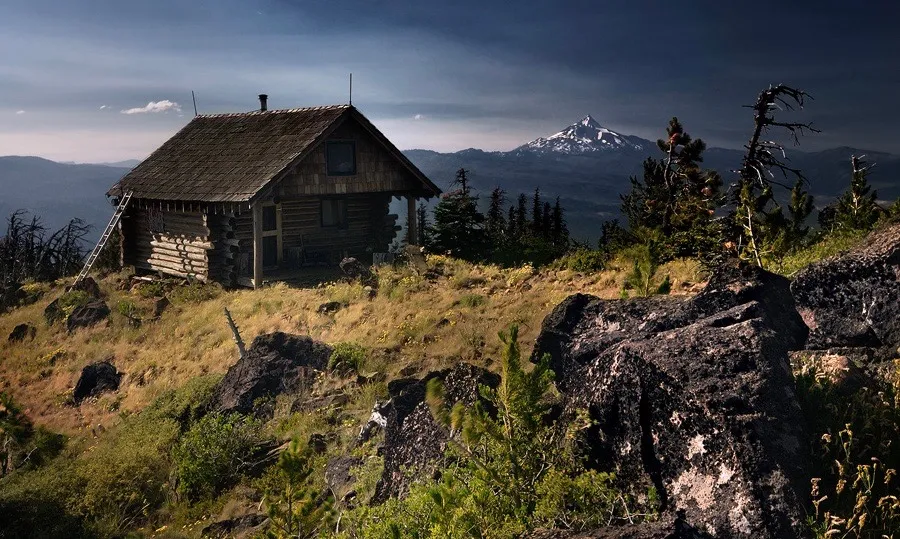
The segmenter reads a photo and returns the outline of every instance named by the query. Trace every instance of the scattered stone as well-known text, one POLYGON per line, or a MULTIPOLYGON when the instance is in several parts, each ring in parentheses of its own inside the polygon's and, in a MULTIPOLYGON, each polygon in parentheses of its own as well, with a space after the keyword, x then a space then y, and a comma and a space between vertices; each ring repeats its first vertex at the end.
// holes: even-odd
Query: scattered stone
POLYGON ((331 347, 305 336, 299 336, 278 332, 256 337, 244 357, 231 367, 217 387, 213 399, 213 408, 222 412, 237 412, 268 416, 273 412, 271 404, 277 395, 296 392, 310 385, 317 372, 324 370, 332 351, 331 347))
POLYGON ((165 310, 170 304, 169 299, 165 297, 154 299, 153 312, 152 318, 156 319, 160 318, 162 314, 165 310))
POLYGON ((411 476, 431 476, 438 469, 449 439, 447 430, 435 421, 425 401, 426 386, 429 380, 437 378, 443 381, 447 406, 452 406, 459 401, 470 407, 479 397, 479 386, 498 387, 500 380, 498 376, 485 370, 466 363, 460 363, 449 369, 430 373, 420 380, 412 379, 394 380, 388 384, 389 401, 377 407, 368 423, 376 425, 383 422, 384 438, 382 452, 384 459, 384 470, 373 497, 373 502, 380 503, 392 496, 404 496, 408 491, 411 476))
POLYGON ((109 361, 100 361, 84 367, 75 387, 73 395, 73 399, 76 404, 80 404, 85 398, 98 396, 101 393, 107 391, 117 391, 122 376, 109 361))
POLYGON ((58 320, 60 320, 65 316, 62 310, 59 306, 59 299, 57 298, 52 301, 44 310, 44 317, 48 326, 51 325, 58 320))
POLYGON ((335 301, 332 301, 321 304, 317 309, 317 313, 326 315, 335 313, 342 308, 346 307, 348 305, 341 302, 335 301))
POLYGON ((374 299, 377 295, 377 290, 372 286, 364 286, 363 291, 366 296, 369 300, 374 299))
POLYGON ((843 255, 812 264, 797 274, 791 286, 798 310, 810 330, 808 349, 825 349, 837 347, 863 347, 896 349, 900 344, 900 223, 871 234, 863 245, 843 255))
POLYGON ((666 514, 684 509, 686 523, 720 537, 748 538, 753 537, 792 538, 802 533, 805 518, 804 503, 809 486, 801 413, 794 390, 787 352, 803 347, 807 334, 789 293, 787 279, 744 265, 727 267, 716 273, 701 294, 689 300, 662 297, 607 301, 579 294, 565 300, 546 319, 535 347, 533 360, 548 352, 569 412, 588 410, 596 425, 585 434, 591 466, 616 472, 621 484, 641 492, 655 486, 666 514))
POLYGON ((101 299, 101 291, 99 286, 93 278, 89 276, 87 276, 71 287, 70 291, 81 291, 87 293, 92 299, 101 299))
POLYGON ((339 500, 344 500, 349 493, 353 492, 356 479, 352 473, 352 469, 361 466, 364 462, 362 458, 351 456, 339 456, 329 460, 326 466, 325 473, 325 480, 331 491, 335 493, 335 498, 339 500))
POLYGON ((308 412, 343 406, 349 402, 349 397, 344 393, 340 391, 335 391, 323 395, 306 398, 300 398, 294 401, 290 409, 291 413, 308 412))
POLYGON ((22 342, 28 339, 29 341, 34 340, 37 331, 35 327, 25 322, 14 327, 8 338, 8 342, 22 342))
POLYGON ((320 433, 315 433, 310 436, 308 442, 308 446, 314 454, 323 454, 326 450, 328 445, 326 439, 324 435, 320 433))
POLYGON ((110 310, 106 304, 102 301, 97 300, 82 306, 76 307, 69 316, 66 321, 67 330, 71 332, 78 328, 89 327, 94 325, 108 318, 110 310))
POLYGON ((201 537, 212 539, 230 539, 256 537, 263 528, 268 518, 265 514, 249 514, 225 520, 218 521, 208 525, 201 530, 201 537))
POLYGON ((354 257, 347 257, 340 261, 339 266, 343 273, 351 280, 357 280, 365 286, 377 287, 377 279, 370 269, 354 257))

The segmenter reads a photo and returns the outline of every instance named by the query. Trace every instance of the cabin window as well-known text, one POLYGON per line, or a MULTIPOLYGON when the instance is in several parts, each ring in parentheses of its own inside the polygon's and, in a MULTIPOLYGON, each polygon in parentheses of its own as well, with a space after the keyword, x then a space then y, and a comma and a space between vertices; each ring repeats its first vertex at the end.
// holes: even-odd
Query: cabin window
POLYGON ((356 174, 356 161, 355 142, 351 141, 331 141, 326 144, 326 159, 327 175, 352 175, 356 174))
POLYGON ((344 227, 346 224, 346 205, 344 199, 334 198, 330 198, 321 200, 321 227, 344 227))
POLYGON ((275 205, 262 206, 262 229, 264 232, 277 230, 277 213, 275 205))

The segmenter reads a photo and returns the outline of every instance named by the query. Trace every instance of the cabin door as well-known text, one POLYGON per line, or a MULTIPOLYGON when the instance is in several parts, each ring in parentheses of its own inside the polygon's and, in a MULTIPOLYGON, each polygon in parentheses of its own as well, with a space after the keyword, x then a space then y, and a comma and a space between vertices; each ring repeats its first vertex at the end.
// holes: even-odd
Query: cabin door
POLYGON ((269 268, 278 266, 282 261, 282 219, 281 204, 270 203, 262 205, 262 250, 263 266, 269 268))

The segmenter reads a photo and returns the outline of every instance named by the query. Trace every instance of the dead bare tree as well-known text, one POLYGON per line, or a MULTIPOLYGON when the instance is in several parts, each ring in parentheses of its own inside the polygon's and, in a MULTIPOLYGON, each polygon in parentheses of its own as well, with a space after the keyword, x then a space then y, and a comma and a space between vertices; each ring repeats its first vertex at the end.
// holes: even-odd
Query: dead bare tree
POLYGON ((40 218, 23 210, 18 210, 7 218, 6 234, 0 238, 0 289, 9 290, 27 280, 48 281, 76 273, 80 268, 86 252, 86 238, 92 227, 79 219, 72 219, 67 225, 48 235, 48 230, 43 224, 40 218))
POLYGON ((780 84, 761 91, 754 105, 747 105, 754 110, 754 131, 746 147, 737 185, 733 186, 734 217, 737 233, 735 244, 739 254, 762 267, 769 248, 784 218, 780 207, 775 200, 772 188, 779 186, 789 190, 794 188, 779 180, 779 176, 785 179, 793 178, 796 186, 808 183, 802 171, 789 165, 784 147, 767 134, 773 129, 785 130, 795 145, 799 145, 799 137, 810 132, 820 132, 809 123, 777 121, 775 117, 776 111, 792 111, 803 106, 812 96, 801 90, 780 84))

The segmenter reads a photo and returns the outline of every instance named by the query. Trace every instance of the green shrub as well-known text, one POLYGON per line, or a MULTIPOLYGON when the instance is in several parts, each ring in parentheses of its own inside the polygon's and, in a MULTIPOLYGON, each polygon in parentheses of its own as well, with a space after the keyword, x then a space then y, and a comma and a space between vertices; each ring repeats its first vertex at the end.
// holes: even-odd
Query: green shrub
POLYGON ((566 270, 584 273, 593 273, 603 271, 608 260, 608 255, 602 251, 587 249, 578 249, 556 260, 550 265, 551 269, 566 270))
POLYGON ((263 500, 269 519, 269 524, 264 537, 275 539, 306 538, 317 537, 320 531, 329 529, 334 517, 333 499, 311 486, 311 477, 314 470, 312 453, 306 445, 301 445, 296 438, 280 456, 278 463, 269 477, 269 484, 265 491, 263 500))
POLYGON ((190 500, 196 500, 213 497, 225 487, 233 483, 245 469, 247 459, 258 442, 260 427, 258 422, 237 414, 225 415, 214 413, 203 417, 182 435, 172 454, 175 473, 178 482, 177 491, 190 500))
POLYGON ((461 297, 459 301, 459 305, 469 308, 476 308, 485 304, 486 302, 485 297, 479 294, 466 294, 461 297))
POLYGON ((88 304, 92 298, 87 292, 79 290, 74 290, 65 293, 59 298, 58 307, 66 318, 78 307, 88 304))
POLYGON ((174 287, 169 293, 167 297, 174 304, 193 304, 200 303, 214 299, 219 296, 222 292, 221 286, 211 283, 204 283, 197 281, 193 281, 189 284, 174 287))
POLYGON ((356 343, 350 342, 341 342, 333 345, 333 350, 328 363, 328 369, 342 373, 354 372, 358 372, 365 362, 367 358, 368 352, 366 348, 356 343))
POLYGON ((164 282, 160 281, 151 281, 153 282, 143 283, 138 287, 138 294, 142 297, 146 299, 162 297, 166 294, 166 286, 164 282))

